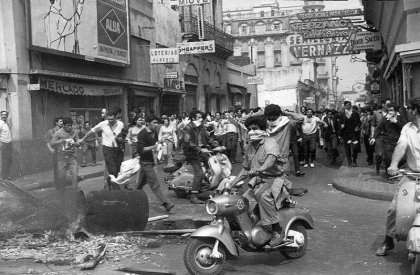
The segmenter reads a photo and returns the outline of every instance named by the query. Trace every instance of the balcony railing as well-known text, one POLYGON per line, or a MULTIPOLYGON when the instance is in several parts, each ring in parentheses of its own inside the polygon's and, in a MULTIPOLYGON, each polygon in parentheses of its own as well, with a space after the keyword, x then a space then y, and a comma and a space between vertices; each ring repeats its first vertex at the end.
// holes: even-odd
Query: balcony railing
MULTIPOLYGON (((229 52, 233 53, 233 36, 230 35, 219 29, 215 27, 211 24, 207 22, 204 22, 204 36, 205 40, 215 40, 215 44, 229 52)), ((197 17, 193 16, 183 17, 183 32, 190 34, 198 35, 198 24, 197 17)))

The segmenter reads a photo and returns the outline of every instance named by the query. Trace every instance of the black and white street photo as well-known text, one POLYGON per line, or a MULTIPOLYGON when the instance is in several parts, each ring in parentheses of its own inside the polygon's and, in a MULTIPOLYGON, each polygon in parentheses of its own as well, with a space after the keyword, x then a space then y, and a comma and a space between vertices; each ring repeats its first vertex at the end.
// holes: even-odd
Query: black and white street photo
POLYGON ((153 274, 172 275, 249 275, 363 275, 367 274, 420 275, 420 0, 4 0, 0 0, 0 274, 85 275, 153 274))

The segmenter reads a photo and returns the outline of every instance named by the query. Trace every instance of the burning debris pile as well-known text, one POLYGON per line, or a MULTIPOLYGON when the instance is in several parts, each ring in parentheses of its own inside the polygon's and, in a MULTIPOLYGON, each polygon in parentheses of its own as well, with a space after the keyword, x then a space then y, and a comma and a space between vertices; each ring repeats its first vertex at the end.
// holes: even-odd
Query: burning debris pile
MULTIPOLYGON (((68 265, 77 266, 83 269, 87 269, 94 268, 97 263, 114 263, 123 260, 133 260, 133 262, 139 262, 139 260, 147 261, 151 259, 150 254, 145 248, 156 248, 160 246, 158 239, 124 235, 112 236, 98 235, 87 238, 83 240, 76 240, 70 241, 64 236, 50 231, 42 234, 18 234, 11 238, 7 239, 0 239, 0 259, 8 261, 23 259, 34 259, 34 262, 58 265, 68 265)), ((154 255, 161 256, 165 256, 161 253, 154 253, 154 255)))

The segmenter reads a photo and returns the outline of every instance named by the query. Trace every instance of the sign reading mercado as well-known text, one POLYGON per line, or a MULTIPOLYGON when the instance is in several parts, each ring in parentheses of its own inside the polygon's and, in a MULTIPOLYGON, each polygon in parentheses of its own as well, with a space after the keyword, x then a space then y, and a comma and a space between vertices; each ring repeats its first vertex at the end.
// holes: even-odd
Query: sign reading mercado
POLYGON ((350 47, 348 42, 336 42, 332 43, 314 44, 306 45, 302 44, 300 45, 296 45, 290 46, 290 51, 292 55, 296 58, 314 58, 330 56, 347 55, 351 54, 356 52, 351 51, 350 47))
POLYGON ((30 32, 31 48, 35 50, 75 57, 87 60, 109 63, 126 66, 130 63, 129 41, 128 10, 128 0, 107 0, 85 1, 59 1, 29 0, 30 6, 30 24, 31 28, 30 32))
POLYGON ((176 48, 159 48, 157 49, 150 49, 150 63, 153 64, 178 64, 179 62, 179 58, 178 49, 176 48))
POLYGON ((196 54, 211 53, 215 53, 215 43, 214 39, 209 41, 192 42, 182 43, 178 43, 177 46, 180 55, 185 54, 196 54))
POLYGON ((294 21, 290 22, 289 27, 290 31, 300 32, 304 32, 309 30, 324 29, 346 28, 353 27, 353 25, 350 20, 344 19, 336 19, 338 20, 334 20, 312 21, 308 22, 294 21))
POLYGON ((297 18, 301 20, 318 19, 322 18, 341 17, 356 16, 361 15, 363 14, 361 10, 362 9, 348 9, 344 10, 339 10, 321 11, 317 12, 301 13, 296 14, 297 18))

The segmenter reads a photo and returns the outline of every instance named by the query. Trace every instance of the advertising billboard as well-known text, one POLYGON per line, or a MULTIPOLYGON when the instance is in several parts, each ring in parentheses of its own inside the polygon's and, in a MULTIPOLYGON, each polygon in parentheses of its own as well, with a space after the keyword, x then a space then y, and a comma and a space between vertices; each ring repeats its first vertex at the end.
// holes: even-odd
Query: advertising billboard
POLYGON ((57 0, 53 1, 37 0, 30 0, 30 34, 31 48, 35 50, 75 57, 91 61, 96 61, 110 63, 117 65, 128 65, 130 62, 129 39, 130 35, 129 22, 129 13, 128 0, 57 0))

